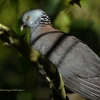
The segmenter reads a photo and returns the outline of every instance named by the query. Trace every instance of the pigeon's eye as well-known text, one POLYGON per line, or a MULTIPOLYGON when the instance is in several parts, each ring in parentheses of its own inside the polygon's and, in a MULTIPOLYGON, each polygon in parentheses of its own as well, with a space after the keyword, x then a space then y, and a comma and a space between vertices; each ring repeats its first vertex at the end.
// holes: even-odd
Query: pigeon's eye
POLYGON ((29 20, 30 19, 30 15, 29 17, 28 15, 26 20, 29 20))

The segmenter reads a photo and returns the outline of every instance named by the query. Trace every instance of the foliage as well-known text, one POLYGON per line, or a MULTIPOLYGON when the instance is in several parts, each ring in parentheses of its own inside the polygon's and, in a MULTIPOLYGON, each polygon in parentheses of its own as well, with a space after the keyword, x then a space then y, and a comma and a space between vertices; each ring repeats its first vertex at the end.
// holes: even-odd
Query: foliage
MULTIPOLYGON (((40 8, 42 9, 49 15, 54 27, 59 29, 63 31, 71 34, 74 35, 79 38, 83 41, 87 43, 100 57, 100 19, 100 15, 99 11, 100 7, 100 3, 99 0, 52 0, 0 0, 0 10, 1 8, 0 15, 0 23, 4 24, 8 26, 14 30, 17 33, 21 35, 25 33, 25 41, 29 42, 29 34, 29 29, 27 29, 23 32, 20 31, 20 27, 22 23, 21 20, 22 14, 26 11, 30 9, 36 8, 40 8), (82 5, 81 6, 81 7, 78 6, 82 5), (70 3, 71 5, 68 4, 70 3)), ((37 78, 37 76, 32 68, 28 62, 23 58, 21 54, 17 52, 14 48, 6 47, 3 45, 1 44, 3 43, 0 39, 0 88, 23 88, 21 89, 25 88, 27 90, 26 91, 22 93, 20 92, 10 92, 9 94, 11 97, 9 96, 9 100, 10 99, 20 100, 24 99, 24 95, 27 95, 27 100, 32 100, 33 98, 37 100, 38 96, 40 95, 41 98, 42 93, 41 92, 42 86, 43 86, 44 91, 49 91, 45 88, 46 86, 45 84, 44 86, 40 79, 37 78), (38 88, 40 90, 37 90, 37 87, 40 86, 41 88, 38 88), (41 93, 41 94, 37 95, 34 95, 39 93, 41 93), (34 92, 35 91, 37 91, 37 93, 34 92)), ((0 100, 2 100, 2 98, 8 99, 8 97, 4 95, 8 95, 6 92, 2 92, 1 95, 0 100)), ((45 95, 47 92, 43 94, 44 96, 43 100, 47 99, 45 97, 45 95)))
POLYGON ((80 1, 81 0, 72 0, 68 3, 73 5, 74 3, 80 6, 81 8, 80 1))

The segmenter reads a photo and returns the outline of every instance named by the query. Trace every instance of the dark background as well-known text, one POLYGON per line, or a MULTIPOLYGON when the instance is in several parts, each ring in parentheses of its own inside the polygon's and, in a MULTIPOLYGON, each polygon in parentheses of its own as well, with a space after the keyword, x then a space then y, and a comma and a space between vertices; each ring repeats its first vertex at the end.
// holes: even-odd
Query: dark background
MULTIPOLYGON (((22 33, 20 30, 20 25, 21 27, 22 23, 21 19, 24 12, 30 9, 39 8, 43 9, 49 16, 51 20, 53 27, 63 31, 67 33, 69 33, 75 36, 83 41, 99 56, 100 56, 100 1, 98 0, 81 0, 80 5, 81 3, 81 8, 77 5, 76 4, 72 5, 69 5, 69 0, 0 0, 0 23, 1 23, 11 28, 17 33, 21 35, 25 33, 25 42, 26 40, 29 44, 29 29, 25 29, 22 33)), ((35 72, 33 68, 17 51, 13 48, 8 47, 4 46, 2 41, 0 39, 0 89, 16 89, 20 90, 25 89, 25 91, 0 91, 0 100, 10 99, 11 100, 48 100, 49 92, 49 91, 46 84, 39 79, 35 72)))

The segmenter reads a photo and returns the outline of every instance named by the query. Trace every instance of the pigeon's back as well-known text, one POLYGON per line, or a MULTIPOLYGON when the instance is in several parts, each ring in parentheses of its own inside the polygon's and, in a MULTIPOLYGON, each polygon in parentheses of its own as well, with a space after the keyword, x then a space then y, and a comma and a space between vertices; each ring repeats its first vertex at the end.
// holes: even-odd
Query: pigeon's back
POLYGON ((98 56, 85 44, 81 42, 81 41, 76 38, 72 36, 70 36, 59 31, 53 31, 51 32, 47 32, 39 35, 34 41, 32 45, 33 48, 37 50, 44 55, 50 59, 50 61, 54 63, 57 67, 60 73, 61 73, 66 86, 71 90, 75 92, 79 93, 84 96, 92 100, 100 100, 100 60, 98 56))

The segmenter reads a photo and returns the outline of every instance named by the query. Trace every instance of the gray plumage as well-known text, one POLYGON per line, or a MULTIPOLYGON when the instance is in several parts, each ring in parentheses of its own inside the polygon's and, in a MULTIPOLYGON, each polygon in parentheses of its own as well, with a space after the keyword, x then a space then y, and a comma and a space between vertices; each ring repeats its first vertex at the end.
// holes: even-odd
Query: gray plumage
MULTIPOLYGON (((24 23, 23 25, 29 27, 30 27, 30 44, 33 48, 37 50, 41 53, 49 58, 51 62, 52 62, 57 66, 59 73, 61 73, 66 87, 75 92, 80 94, 86 98, 93 100, 100 100, 100 59, 87 45, 83 43, 78 39, 73 36, 70 36, 58 30, 54 29, 51 25, 50 19, 49 18, 45 12, 40 9, 34 9, 36 10, 32 10, 28 11, 24 14, 22 19, 24 23)), ((22 28, 23 30, 23 27, 22 28)))

